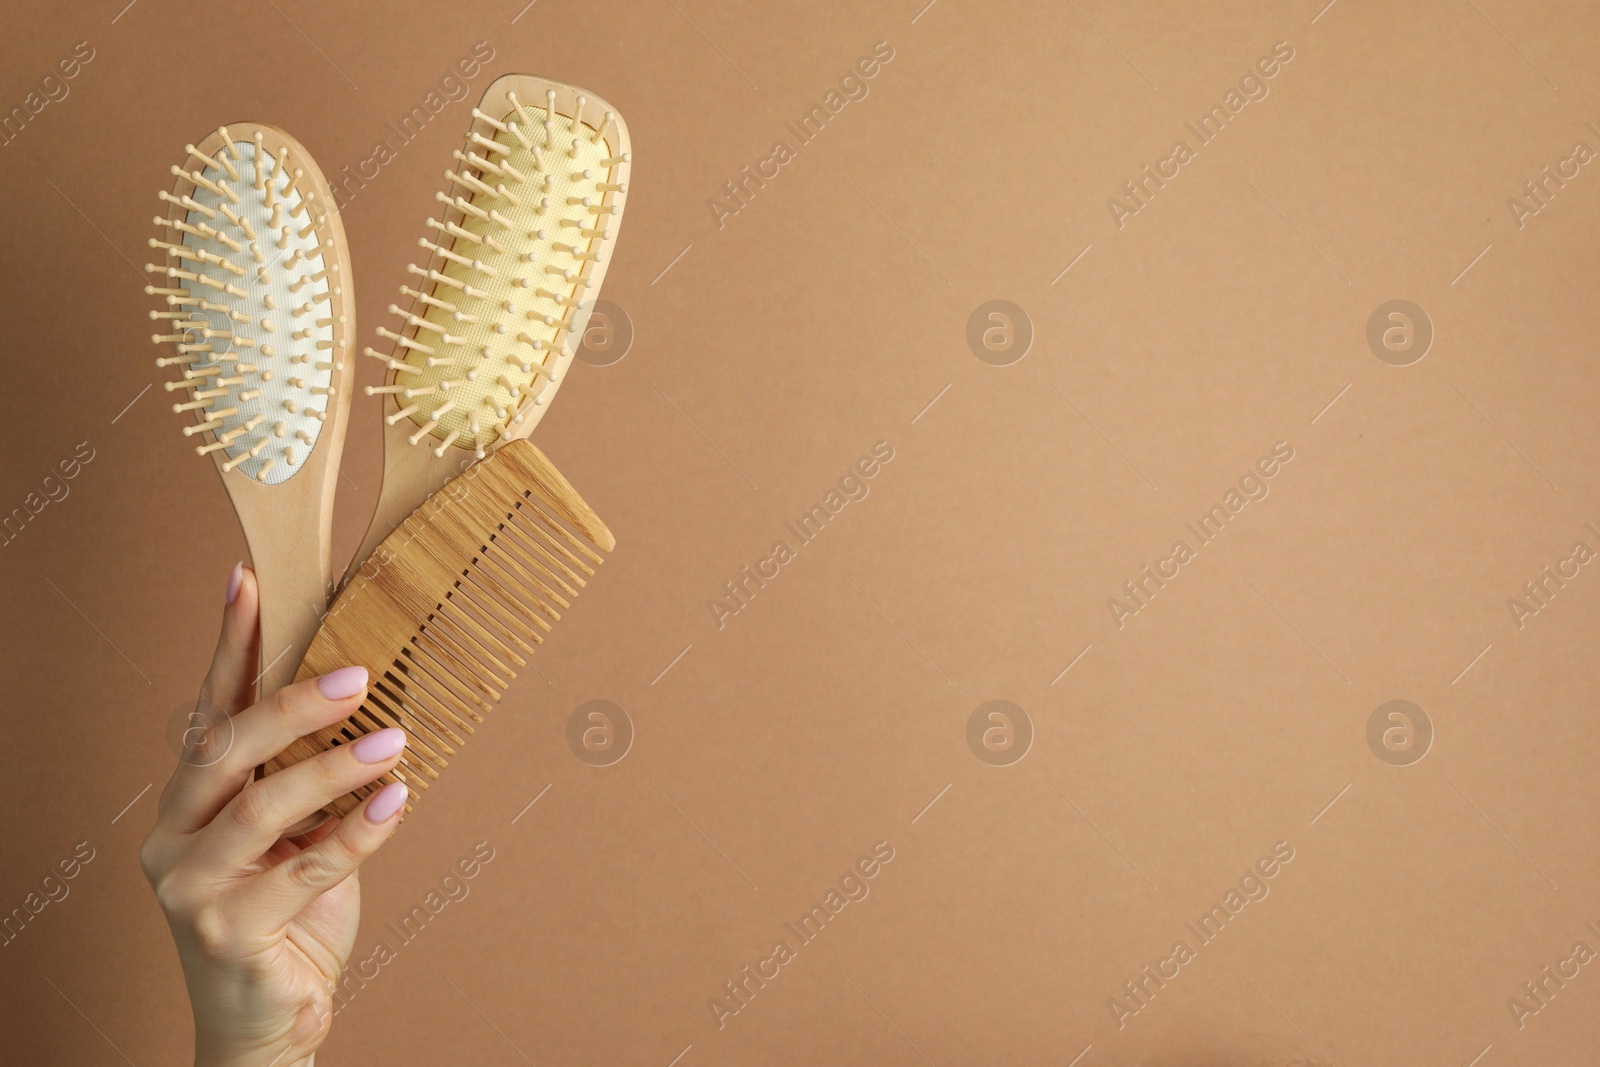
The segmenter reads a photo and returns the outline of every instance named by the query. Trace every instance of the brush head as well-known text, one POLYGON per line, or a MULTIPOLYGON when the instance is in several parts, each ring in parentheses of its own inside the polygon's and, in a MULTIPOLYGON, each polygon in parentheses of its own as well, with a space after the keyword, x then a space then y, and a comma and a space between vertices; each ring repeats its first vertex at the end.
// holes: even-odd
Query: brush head
POLYGON ((310 644, 295 679, 300 681, 353 663, 369 669, 369 691, 361 706, 348 720, 298 740, 266 765, 268 773, 386 727, 402 727, 410 740, 397 769, 329 805, 328 814, 347 815, 367 795, 394 780, 405 781, 415 798, 435 781, 567 609, 615 543, 613 535, 547 458, 533 444, 519 440, 499 449, 433 494, 377 547, 339 594, 310 644))
POLYGON ((365 391, 390 394, 385 422, 411 426, 406 439, 443 457, 453 447, 481 456, 498 443, 528 435, 544 412, 578 347, 614 245, 626 192, 630 160, 626 128, 606 104, 571 88, 520 74, 497 79, 473 113, 473 124, 437 198, 438 206, 419 242, 427 257, 406 269, 414 278, 400 289, 411 305, 388 307, 400 320, 397 329, 378 328, 384 350, 364 349, 391 369, 385 384, 365 391))
POLYGON ((151 339, 174 350, 156 364, 179 367, 183 377, 164 386, 180 396, 173 411, 194 411, 196 423, 183 429, 186 436, 207 435, 197 452, 216 455, 220 468, 267 485, 283 483, 304 468, 331 418, 349 405, 345 287, 348 281, 343 239, 322 174, 295 141, 268 126, 222 127, 199 145, 185 145, 185 164, 171 166, 175 187, 158 195, 166 211, 154 219, 159 234, 147 243, 160 257, 145 267, 159 278, 145 290, 162 301, 150 315, 159 328, 151 339))

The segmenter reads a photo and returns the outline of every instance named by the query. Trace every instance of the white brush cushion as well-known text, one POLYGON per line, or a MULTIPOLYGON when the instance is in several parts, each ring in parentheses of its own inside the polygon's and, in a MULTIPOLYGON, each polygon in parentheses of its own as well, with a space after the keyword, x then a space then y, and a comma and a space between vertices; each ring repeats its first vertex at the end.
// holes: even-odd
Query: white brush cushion
MULTIPOLYGON (((235 468, 266 484, 280 484, 304 467, 324 424, 315 414, 327 411, 329 395, 310 391, 329 388, 333 371, 325 366, 345 359, 343 350, 315 346, 335 340, 334 326, 315 324, 334 315, 326 295, 342 280, 335 273, 291 291, 290 286, 326 268, 318 229, 299 237, 310 221, 299 188, 287 200, 282 195, 290 176, 278 173, 269 154, 264 160, 264 182, 276 186, 275 201, 282 204, 279 229, 274 232, 264 193, 255 190, 256 146, 248 141, 234 143, 241 158, 233 161, 241 180, 226 183, 242 200, 238 205, 202 186, 191 194, 195 202, 218 212, 214 219, 191 209, 186 220, 193 227, 209 226, 238 242, 244 250, 235 251, 219 240, 184 232, 184 245, 220 256, 245 270, 242 278, 215 264, 182 263, 183 267, 246 291, 244 298, 191 281, 184 284, 192 294, 227 310, 192 308, 192 319, 205 319, 214 331, 231 332, 255 342, 253 349, 218 336, 209 340, 216 350, 202 359, 231 354, 237 361, 196 362, 189 372, 220 367, 220 378, 244 377, 243 383, 226 386, 229 395, 214 398, 209 411, 238 407, 213 432, 220 440, 262 415, 263 421, 232 439, 224 449, 231 460, 247 455, 235 468), (261 258, 253 254, 250 237, 217 209, 226 206, 253 228, 261 258), (239 374, 236 363, 253 364, 257 370, 239 374), (240 401, 239 394, 257 390, 261 396, 240 401), (244 313, 248 322, 234 320, 227 311, 244 313)), ((192 343, 207 343, 196 329, 192 331, 192 343)), ((327 205, 316 205, 318 218, 327 205)))

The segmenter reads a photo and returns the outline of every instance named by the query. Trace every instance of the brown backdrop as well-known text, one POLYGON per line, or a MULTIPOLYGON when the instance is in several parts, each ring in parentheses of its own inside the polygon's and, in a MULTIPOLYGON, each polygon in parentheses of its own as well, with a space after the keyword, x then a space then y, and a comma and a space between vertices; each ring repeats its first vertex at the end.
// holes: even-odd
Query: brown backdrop
MULTIPOLYGON (((1594 650, 1600 631, 1600 467, 1594 411, 1600 173, 1600 14, 1580 2, 1009 3, 458 2, 363 7, 292 0, 206 9, 164 0, 101 0, 17 10, 0 51, 0 107, 25 111, 4 134, 7 427, 0 509, 39 507, 0 547, 8 725, 0 797, 8 814, 0 909, 66 889, 0 948, 7 1063, 179 1063, 191 1041, 179 967, 135 857, 173 758, 162 733, 209 661, 226 573, 244 546, 211 465, 192 456, 158 386, 139 268, 166 167, 219 121, 267 120, 301 138, 336 181, 347 166, 371 176, 347 203, 362 339, 383 319, 473 101, 497 74, 522 70, 593 88, 624 112, 636 145, 630 206, 605 294, 632 321, 632 349, 612 366, 579 366, 535 437, 618 534, 619 549, 478 739, 368 869, 357 960, 393 952, 344 1006, 322 1062, 682 1064, 1587 1063, 1597 1035, 1600 936, 1594 650), (634 736, 623 757, 568 743, 568 719, 589 700, 614 701, 634 736), (480 41, 494 56, 408 144, 387 126, 427 99, 480 41), (804 547, 788 529, 877 447, 893 454, 804 547), (476 847, 494 858, 409 942, 393 930, 476 847), (723 589, 783 540, 796 557, 737 602, 723 589), (873 847, 894 857, 851 891, 827 896, 873 847), (816 905, 832 918, 809 944, 787 928, 816 905), (829 121, 808 143, 788 128, 816 104, 829 121), (44 882, 76 850, 91 857, 70 881, 44 882), (1226 125, 1207 141, 1189 127, 1216 106, 1226 125), (874 74, 826 97, 876 47, 874 74), (1189 530, 1215 504, 1219 535, 1189 530), (1218 906, 1212 942, 1190 927, 1218 906)), ((359 398, 350 437, 336 545, 350 552, 376 495, 377 403, 359 398)))

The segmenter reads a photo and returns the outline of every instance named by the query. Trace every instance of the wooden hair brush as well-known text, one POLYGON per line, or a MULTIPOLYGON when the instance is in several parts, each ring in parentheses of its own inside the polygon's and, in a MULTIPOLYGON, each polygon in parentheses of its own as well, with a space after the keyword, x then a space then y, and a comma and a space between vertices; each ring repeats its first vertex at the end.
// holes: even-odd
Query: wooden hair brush
POLYGON ((406 268, 413 278, 399 288, 410 306, 389 305, 399 328, 377 327, 385 351, 363 350, 389 367, 384 384, 365 388, 367 395, 384 394, 384 480, 370 528, 353 559, 363 562, 399 522, 451 478, 498 446, 528 436, 543 416, 579 346, 610 260, 625 201, 631 158, 627 127, 605 101, 572 87, 528 75, 508 74, 491 83, 473 114, 473 122, 435 199, 440 206, 419 243, 430 255, 406 268))
POLYGON ((245 534, 260 590, 261 696, 288 683, 315 631, 331 589, 330 549, 333 501, 352 390, 353 361, 346 359, 353 309, 349 253, 330 189, 308 152, 287 133, 267 125, 238 122, 186 147, 184 166, 173 165, 174 188, 158 194, 167 210, 153 219, 161 234, 148 242, 165 260, 145 266, 166 282, 145 292, 163 298, 164 309, 150 312, 161 328, 151 339, 175 349, 156 364, 181 367, 182 379, 165 383, 165 390, 182 394, 173 411, 194 413, 194 424, 183 427, 185 436, 202 436, 196 452, 212 455, 245 534))
POLYGON ((328 807, 341 816, 389 781, 405 780, 415 796, 428 787, 482 720, 615 543, 611 533, 540 451, 524 440, 540 419, 575 353, 615 243, 630 159, 625 125, 604 102, 566 86, 525 75, 507 75, 489 86, 437 200, 443 207, 420 242, 431 258, 407 269, 418 281, 401 289, 411 299, 398 330, 378 328, 390 351, 364 350, 389 368, 385 383, 365 391, 384 395, 385 470, 380 499, 364 546, 298 671, 305 678, 345 664, 364 665, 372 678, 367 699, 349 720, 299 741, 266 766, 269 772, 384 727, 402 726, 411 740, 397 769, 328 807))

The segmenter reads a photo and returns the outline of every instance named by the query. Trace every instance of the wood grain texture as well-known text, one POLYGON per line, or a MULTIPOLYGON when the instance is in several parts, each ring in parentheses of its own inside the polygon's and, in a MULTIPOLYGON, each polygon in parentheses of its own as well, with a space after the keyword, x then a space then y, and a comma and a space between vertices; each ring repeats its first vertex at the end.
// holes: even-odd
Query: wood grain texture
POLYGON ((514 678, 616 544, 613 535, 547 458, 533 445, 520 439, 500 448, 434 493, 380 543, 345 585, 313 639, 295 677, 298 681, 354 664, 367 667, 370 678, 367 698, 349 720, 297 741, 265 767, 269 773, 382 728, 405 728, 410 743, 396 770, 328 805, 328 814, 347 815, 366 796, 391 781, 405 780, 414 797, 429 787, 507 689, 514 678))

